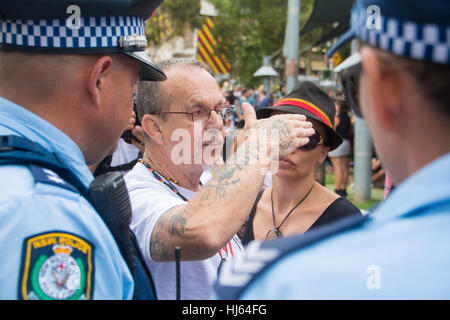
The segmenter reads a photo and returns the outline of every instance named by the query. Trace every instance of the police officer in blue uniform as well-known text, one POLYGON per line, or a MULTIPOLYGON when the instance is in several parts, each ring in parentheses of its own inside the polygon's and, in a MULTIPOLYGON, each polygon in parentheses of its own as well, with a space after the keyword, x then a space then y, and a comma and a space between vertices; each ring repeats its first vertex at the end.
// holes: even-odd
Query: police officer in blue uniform
POLYGON ((87 190, 93 179, 86 164, 97 163, 108 154, 123 132, 132 111, 132 95, 138 80, 160 81, 165 79, 164 73, 158 69, 144 52, 147 43, 144 32, 144 22, 162 1, 158 0, 123 0, 117 1, 49 0, 35 1, 16 0, 0 2, 0 137, 0 158, 12 150, 16 152, 26 151, 30 161, 36 161, 35 155, 44 155, 73 176, 70 182, 51 168, 21 163, 0 164, 0 290, 0 299, 129 299, 134 297, 135 283, 133 276, 111 232, 82 190, 87 190))
POLYGON ((450 132, 450 96, 448 88, 450 81, 450 2, 446 0, 357 0, 352 12, 351 28, 329 52, 330 56, 345 43, 354 38, 359 40, 361 63, 350 68, 342 75, 347 97, 359 115, 363 115, 372 134, 377 152, 397 188, 367 217, 345 219, 333 225, 326 226, 311 233, 275 241, 250 243, 242 257, 223 267, 216 286, 217 297, 225 299, 450 299, 450 256, 447 251, 450 246, 450 132))

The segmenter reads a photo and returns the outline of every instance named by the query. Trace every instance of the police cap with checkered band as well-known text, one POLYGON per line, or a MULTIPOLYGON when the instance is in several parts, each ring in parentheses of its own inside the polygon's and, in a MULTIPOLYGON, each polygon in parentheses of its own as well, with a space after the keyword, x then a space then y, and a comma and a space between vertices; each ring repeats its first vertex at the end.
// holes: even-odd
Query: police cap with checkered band
POLYGON ((166 79, 165 75, 152 61, 144 51, 147 43, 144 31, 145 19, 149 18, 163 0, 10 0, 0 2, 0 49, 47 53, 122 53, 138 60, 141 66, 141 80, 161 81, 166 79))
POLYGON ((351 16, 351 29, 341 37, 337 43, 326 53, 329 58, 346 43, 355 38, 360 39, 380 49, 402 57, 433 63, 450 64, 450 0, 356 0, 351 16))

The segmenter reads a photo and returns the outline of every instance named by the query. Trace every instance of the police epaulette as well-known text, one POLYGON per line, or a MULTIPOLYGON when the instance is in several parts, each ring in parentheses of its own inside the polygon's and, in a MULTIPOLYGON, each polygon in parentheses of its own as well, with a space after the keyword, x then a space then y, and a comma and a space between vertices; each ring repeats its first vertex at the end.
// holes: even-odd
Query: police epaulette
POLYGON ((304 234, 275 240, 262 242, 258 241, 251 242, 241 254, 237 256, 231 261, 223 266, 218 279, 215 285, 216 294, 219 299, 232 300, 238 299, 244 293, 245 289, 253 283, 265 270, 278 261, 289 254, 325 239, 331 236, 356 227, 364 223, 368 219, 369 215, 356 215, 339 220, 334 223, 321 227, 304 234))
POLYGON ((73 186, 60 177, 57 173, 49 169, 34 165, 28 165, 28 167, 35 180, 35 183, 42 183, 54 185, 70 190, 76 193, 79 193, 77 189, 73 186))
POLYGON ((0 136, 0 165, 6 165, 10 164, 23 165, 27 166, 30 170, 36 182, 39 182, 56 185, 73 191, 79 193, 88 199, 88 188, 84 186, 80 179, 58 159, 58 157, 37 143, 26 138, 12 135, 0 136))

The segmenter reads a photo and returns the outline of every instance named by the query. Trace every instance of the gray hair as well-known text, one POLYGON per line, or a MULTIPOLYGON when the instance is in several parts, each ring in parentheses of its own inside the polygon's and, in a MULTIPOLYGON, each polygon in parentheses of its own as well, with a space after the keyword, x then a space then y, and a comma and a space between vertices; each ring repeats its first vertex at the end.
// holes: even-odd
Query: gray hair
MULTIPOLYGON (((145 114, 155 114, 161 112, 166 111, 171 102, 170 97, 164 90, 162 82, 154 81, 140 81, 137 87, 136 102, 138 117, 140 121, 145 114)), ((179 67, 195 67, 207 70, 206 66, 199 61, 194 59, 181 58, 175 59, 176 58, 165 60, 157 64, 160 69, 164 71, 176 66, 179 67)), ((165 120, 165 115, 161 115, 163 120, 165 120)))

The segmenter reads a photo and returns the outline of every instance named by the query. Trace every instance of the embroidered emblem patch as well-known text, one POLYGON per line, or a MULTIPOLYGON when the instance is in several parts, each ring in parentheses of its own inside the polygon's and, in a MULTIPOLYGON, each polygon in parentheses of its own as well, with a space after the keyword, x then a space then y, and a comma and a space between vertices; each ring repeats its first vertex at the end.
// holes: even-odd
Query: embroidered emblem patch
POLYGON ((30 300, 38 299, 45 300, 63 300, 90 299, 93 287, 92 276, 94 267, 93 262, 93 246, 88 242, 80 237, 70 233, 54 231, 32 236, 24 240, 21 277, 19 289, 19 299, 30 300))

